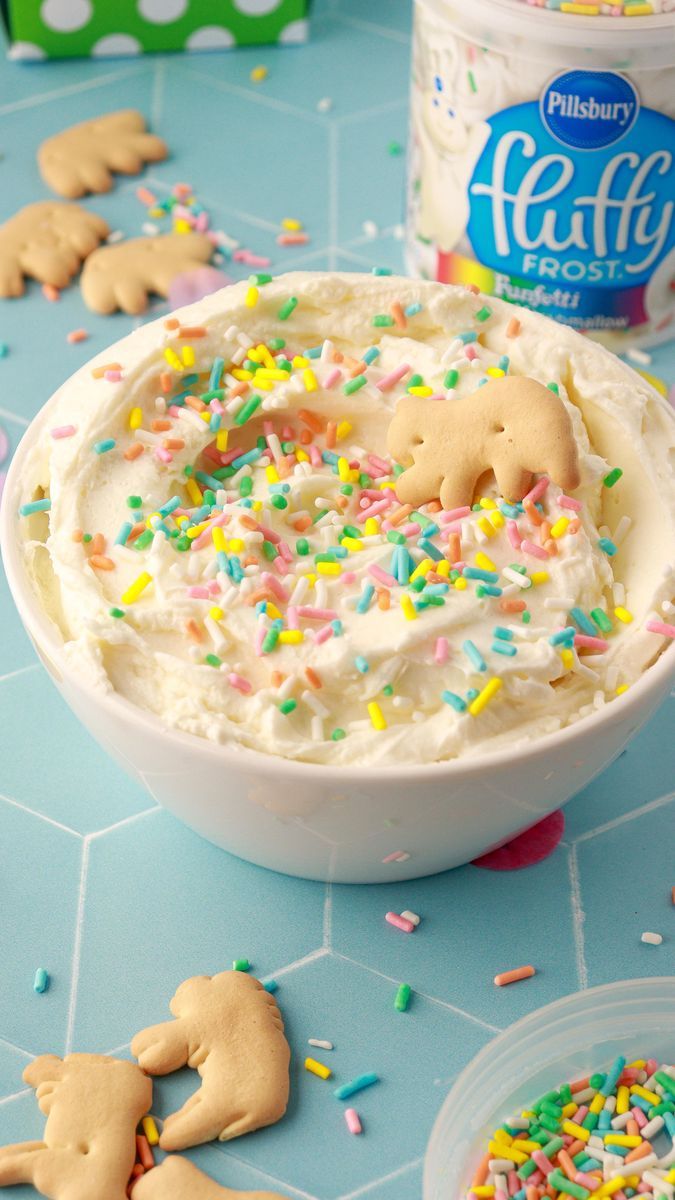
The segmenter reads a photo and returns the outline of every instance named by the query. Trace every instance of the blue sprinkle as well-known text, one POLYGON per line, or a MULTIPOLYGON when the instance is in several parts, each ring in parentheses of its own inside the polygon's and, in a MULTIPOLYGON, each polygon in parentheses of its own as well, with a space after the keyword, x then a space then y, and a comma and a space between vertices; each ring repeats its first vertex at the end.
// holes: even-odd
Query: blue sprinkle
POLYGON ((479 690, 474 688, 475 689, 469 689, 467 693, 467 699, 470 701, 474 700, 480 693, 479 690))
POLYGON ((255 608, 255 612, 256 616, 266 613, 267 609, 267 600, 261 600, 256 604, 255 608))
POLYGON ((337 1099, 346 1099, 357 1092, 377 1082, 380 1078, 373 1072, 369 1072, 361 1075, 335 1089, 334 1094, 337 1099))
POLYGON ((39 512, 49 511, 51 507, 51 500, 47 498, 23 504, 19 509, 19 514, 24 517, 39 512))
POLYGON ((356 612, 360 614, 367 612, 375 591, 374 585, 366 583, 363 589, 362 593, 356 606, 356 612))
POLYGON ((468 579, 475 580, 480 580, 489 583, 496 583, 499 577, 498 573, 491 571, 475 567, 468 566, 463 569, 463 576, 468 579))
POLYGON ((370 272, 375 276, 390 276, 392 273, 392 269, 387 267, 373 267, 370 272))
POLYGON ((591 621, 579 607, 573 607, 570 611, 570 616, 583 634, 595 637, 596 633, 595 627, 591 621))
POLYGON ((0 359, 3 359, 7 357, 9 353, 9 345, 5 342, 0 342, 0 359))
POLYGON ((493 634, 496 638, 507 641, 512 641, 514 637, 513 631, 501 626, 494 626, 493 634))
POLYGON ((412 317, 416 315, 422 311, 423 305, 419 302, 414 302, 407 306, 404 311, 406 317, 412 317))
POLYGON ((438 525, 432 522, 428 522, 423 525, 423 532, 425 538, 430 538, 440 533, 440 529, 438 525))
POLYGON ((215 390, 219 388, 224 370, 224 360, 220 357, 216 357, 213 362, 210 375, 208 390, 215 390))
POLYGON ((459 712, 464 712, 467 708, 466 702, 458 695, 448 690, 442 691, 442 700, 456 711, 459 712))
POLYGON ((256 447, 239 456, 231 462, 230 466, 236 470, 237 470, 243 466, 256 462, 263 454, 263 450, 256 447))
POLYGON ((607 537, 603 537, 598 540, 599 548, 610 557, 613 557, 617 552, 617 547, 613 541, 607 537))
POLYGON ((39 994, 45 993, 49 989, 50 978, 48 973, 45 968, 40 967, 37 970, 35 975, 33 987, 35 992, 39 994))
POLYGON ((229 572, 231 577, 235 583, 240 583, 245 576, 239 557, 234 555, 230 558, 229 567, 229 572))
POLYGON ((498 367, 506 373, 508 373, 509 368, 510 364, 509 356, 503 354, 498 361, 498 367))
POLYGON ((558 631, 549 637, 549 643, 553 646, 563 645, 566 646, 572 646, 574 642, 575 631, 572 627, 568 627, 558 631))
POLYGON ((109 438, 96 442, 93 447, 93 448, 96 453, 100 455, 112 450, 116 445, 115 439, 109 438))
MULTIPOLYGON (((221 485, 220 481, 213 476, 201 471, 196 471, 194 474, 197 480, 213 490, 213 491, 217 491, 220 489, 221 485)), ((211 509, 207 509, 207 516, 211 509)))
MULTIPOLYGON (((500 587, 485 584, 480 586, 481 595, 485 595, 489 596, 498 597, 503 594, 503 589, 500 587)), ((476 593, 478 594, 480 588, 476 588, 476 593)))
POLYGON ((359 655, 354 660, 356 668, 360 673, 365 675, 369 670, 369 664, 363 656, 359 655))
POLYGON ((487 670, 487 665, 475 644, 469 638, 462 643, 462 648, 467 657, 476 670, 483 672, 487 670))
POLYGON ((228 554, 222 550, 217 552, 216 556, 219 568, 219 570, 231 577, 232 575, 230 560, 228 554))
POLYGON ((161 516, 168 516, 176 509, 181 506, 182 502, 180 496, 175 495, 168 500, 157 510, 161 516))
POLYGON ((369 365, 379 357, 380 351, 378 347, 374 346, 368 349, 362 356, 362 360, 369 365))
POLYGON ((319 345, 308 349, 303 350, 303 355, 311 359, 316 359, 320 358, 323 348, 323 343, 319 345))
POLYGON ((495 641, 491 647, 492 651, 505 656, 512 657, 517 654, 517 647, 506 641, 495 641))
POLYGON ((271 979, 263 985, 264 988, 268 993, 273 994, 277 991, 279 986, 275 979, 271 979))
POLYGON ((324 462, 331 465, 337 466, 339 459, 338 455, 329 450, 324 450, 321 457, 324 462))
MULTIPOLYGON (((608 1072, 604 1082, 599 1090, 603 1096, 608 1097, 614 1090, 621 1076, 626 1065, 626 1058, 622 1055, 618 1055, 608 1072)), ((573 613, 580 610, 572 610, 573 613)))
POLYGON ((115 540, 114 544, 124 546, 126 543, 133 527, 132 522, 124 522, 120 528, 115 540))
POLYGON ((211 432, 218 432, 220 428, 222 419, 221 414, 217 413, 212 413, 209 423, 209 428, 211 432))
POLYGON ((331 622, 331 626, 336 637, 342 636, 343 631, 343 627, 342 623, 339 619, 335 619, 331 622))
POLYGON ((449 585, 445 583, 439 583, 435 584, 429 584, 425 586, 423 594, 425 596, 442 596, 448 593, 449 589, 449 585))
POLYGON ((509 504, 503 500, 499 502, 498 507, 503 514, 509 518, 516 519, 522 514, 522 508, 509 504))
POLYGON ((464 344, 469 344, 477 341, 478 337, 477 333, 474 331, 467 331, 456 335, 457 339, 464 344))
POLYGON ((425 536, 419 539, 418 545, 425 555, 436 562, 441 561, 444 557, 441 551, 425 536))

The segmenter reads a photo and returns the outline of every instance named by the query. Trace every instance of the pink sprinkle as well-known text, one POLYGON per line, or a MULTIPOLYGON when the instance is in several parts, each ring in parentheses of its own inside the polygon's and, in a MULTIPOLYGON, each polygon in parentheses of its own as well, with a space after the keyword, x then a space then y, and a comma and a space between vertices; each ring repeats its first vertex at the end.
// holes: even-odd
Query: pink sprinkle
POLYGON ((297 607, 293 605, 289 605, 286 612, 286 621, 288 629, 293 630, 297 630, 299 627, 298 614, 297 607))
POLYGON ((371 564, 368 568, 368 573, 379 582, 389 587, 393 587, 397 586, 397 580, 382 568, 376 564, 371 564))
POLYGON ((347 585, 354 583, 358 577, 354 571, 350 571, 344 573, 341 578, 343 583, 347 585))
POLYGON ((535 503, 544 495, 550 484, 550 479, 546 476, 542 476, 533 486, 524 498, 526 500, 535 503))
POLYGON ((310 241, 309 235, 302 232, 291 232, 278 235, 276 239, 278 245, 285 246, 304 245, 310 241))
POLYGON ((441 511, 437 516, 440 521, 440 523, 444 525, 463 518, 470 515, 471 511, 470 506, 464 506, 450 510, 441 511))
POLYGON ((389 390, 408 373, 410 372, 411 368, 408 364, 402 364, 387 375, 382 377, 376 384, 377 389, 384 392, 389 390))
POLYGON ((385 864, 396 861, 397 862, 407 861, 410 857, 409 853, 405 851, 396 851, 383 858, 382 862, 385 864))
POLYGON ((264 585, 270 588, 277 598, 283 601, 287 601, 289 597, 287 591, 279 581, 272 575, 268 572, 262 572, 261 576, 261 580, 264 585))
POLYGON ((399 527, 399 531, 406 537, 414 536, 421 532, 421 526, 415 522, 407 523, 399 527))
POLYGON ((344 1113, 345 1119, 348 1129, 351 1134, 357 1135, 362 1133, 362 1125, 358 1113, 352 1108, 347 1108, 344 1113))
POLYGON ((226 466, 230 465, 232 461, 241 455, 244 451, 239 447, 234 447, 221 453, 220 458, 222 465, 226 466))
POLYGON ((374 454, 368 454, 368 462, 385 473, 391 473, 391 466, 378 456, 374 454))
POLYGON ((136 189, 136 195, 140 202, 148 207, 154 207, 157 202, 157 198, 150 190, 142 186, 136 189))
POLYGON ((648 1075, 651 1076, 657 1070, 659 1065, 656 1059, 650 1058, 645 1064, 645 1069, 648 1075))
POLYGON ((496 1187, 495 1192, 495 1200, 508 1200, 508 1194, 501 1189, 496 1187))
POLYGON ((237 690, 245 694, 252 692, 252 684, 242 676, 235 673, 230 673, 228 676, 228 680, 231 686, 237 690))
POLYGON ((574 1182, 583 1187, 587 1188, 592 1191, 596 1190, 600 1186, 600 1182, 598 1179, 583 1172, 577 1172, 574 1177, 574 1182))
POLYGON ((157 447, 155 450, 155 455, 158 460, 166 464, 173 462, 173 454, 168 450, 162 447, 157 447))
POLYGON ((516 521, 509 519, 507 522, 507 535, 512 546, 516 549, 520 549, 522 542, 522 538, 516 521))
POLYGON ((670 638, 675 638, 675 625, 670 624, 654 620, 646 622, 645 628, 649 631, 670 638))
POLYGON ((187 594, 190 598, 207 599, 209 598, 209 591, 207 587, 198 585, 194 585, 187 589, 187 594))
POLYGON ((72 436, 76 433, 76 426, 72 425, 65 425, 58 427, 54 427, 50 432, 52 438, 57 439, 66 438, 72 436))
POLYGON ((549 556, 545 549, 533 543, 527 539, 523 539, 521 543, 521 550, 526 553, 541 560, 548 560, 549 556))
POLYGON ((262 648, 263 642, 266 636, 267 632, 266 626, 261 622, 257 627, 254 640, 254 647, 256 656, 262 656, 263 652, 262 648))
POLYGON ((322 460, 320 452, 314 443, 310 443, 307 449, 312 465, 319 467, 322 465, 322 460))
POLYGON ((583 1105, 578 1108, 576 1113, 574 1114, 575 1118, 575 1123, 581 1124, 584 1119, 588 1115, 589 1109, 587 1105, 583 1105))
POLYGON ((209 214, 202 211, 194 222, 194 227, 197 232, 206 233, 209 227, 209 214))
POLYGON ((334 631, 331 624, 324 626, 315 634, 315 644, 322 644, 332 636, 333 636, 334 631))
POLYGON ((220 594, 221 589, 219 583, 215 580, 210 580, 207 586, 209 594, 212 597, 220 594))
POLYGON ((209 403, 209 408, 211 412, 221 415, 224 415, 226 410, 222 404, 217 398, 213 398, 209 403))
POLYGON ((387 922, 403 932, 410 933, 414 932, 415 926, 412 922, 396 913, 390 911, 385 914, 385 919, 387 922))
POLYGON ((328 388, 333 388, 342 378, 342 372, 339 367, 334 367, 325 378, 323 387, 328 388))
POLYGON ((445 400, 445 393, 439 393, 433 393, 426 398, 430 401, 440 401, 445 400))
MULTIPOLYGON (((583 648, 595 650, 600 653, 605 652, 609 647, 609 643, 604 639, 581 634, 575 634, 574 641, 574 645, 583 648)), ((673 630, 673 636, 675 636, 675 627, 673 630)))
POLYGON ((508 1172, 508 1177, 507 1175, 508 1183, 509 1195, 513 1196, 520 1190, 521 1184, 517 1174, 515 1170, 513 1170, 508 1172))
POLYGON ((67 334, 67 343, 73 344, 82 342, 88 339, 89 335, 87 331, 81 328, 72 331, 67 334))
POLYGON ((576 511, 580 511, 583 507, 583 503, 575 499, 564 494, 562 494, 559 498, 558 502, 561 507, 575 510, 576 511))
POLYGON ((292 551, 285 541, 280 541, 278 544, 278 552, 287 563, 292 563, 294 560, 292 551))
POLYGON ((636 1107, 631 1109, 631 1115, 638 1125, 639 1128, 643 1128, 646 1123, 647 1123, 647 1119, 642 1111, 636 1107), (640 1114, 638 1118, 638 1113, 640 1114))
POLYGON ((465 347, 465 356, 469 361, 473 361, 477 359, 478 355, 475 348, 471 343, 465 347))
POLYGON ((436 664, 441 665, 448 661, 449 654, 449 647, 448 638, 441 636, 437 638, 434 657, 436 664))
POLYGON ((281 541, 281 536, 274 531, 268 528, 258 524, 258 531, 262 533, 265 539, 278 546, 281 541))
POLYGON ((368 473, 375 479, 380 479, 385 477, 391 475, 391 468, 382 469, 382 468, 370 465, 368 473))
POLYGON ((270 258, 256 255, 248 249, 239 249, 234 251, 232 256, 234 261, 241 262, 251 266, 264 268, 269 266, 272 263, 270 258))
POLYGON ((104 372, 104 379, 109 382, 120 382, 122 379, 122 375, 121 371, 117 370, 108 370, 104 372))
POLYGON ((273 561, 272 565, 277 574, 283 577, 289 574, 291 568, 287 561, 279 554, 273 561))
POLYGON ((360 523, 364 522, 367 518, 374 516, 384 511, 394 503, 394 496, 386 496, 383 499, 372 504, 367 508, 362 510, 359 514, 357 519, 360 523))
POLYGON ((548 1176, 554 1169, 553 1163, 548 1158, 542 1151, 534 1151, 532 1154, 532 1159, 543 1173, 548 1176))
POLYGON ((537 1186, 544 1181, 545 1177, 542 1171, 538 1170, 528 1177, 528 1183, 532 1186, 537 1186))
POLYGON ((319 608, 311 606, 300 605, 297 610, 300 617, 311 620, 330 621, 337 619, 338 615, 336 611, 328 608, 319 608))

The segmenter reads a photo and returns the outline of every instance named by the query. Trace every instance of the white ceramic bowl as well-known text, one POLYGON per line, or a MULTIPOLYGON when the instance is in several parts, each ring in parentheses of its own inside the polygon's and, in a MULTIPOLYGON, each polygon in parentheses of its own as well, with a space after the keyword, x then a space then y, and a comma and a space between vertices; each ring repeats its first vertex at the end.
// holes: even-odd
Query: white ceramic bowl
POLYGON ((568 1080, 584 1076, 592 1070, 602 1070, 621 1053, 629 1059, 651 1055, 671 1064, 675 1059, 675 976, 627 980, 579 992, 539 1009, 514 1024, 483 1048, 458 1078, 442 1106, 430 1139, 424 1168, 424 1200, 462 1200, 484 1150, 487 1136, 507 1117, 527 1106, 532 1099, 568 1080))
POLYGON ((222 746, 166 727, 159 719, 116 694, 95 691, 68 663, 59 631, 42 610, 22 563, 17 515, 21 480, 28 452, 50 422, 51 400, 27 430, 10 466, 0 516, 0 543, 9 584, 24 624, 38 654, 68 704, 99 743, 165 807, 208 840, 247 860, 285 873, 315 879, 348 882, 380 882, 423 876, 462 864, 505 842, 563 804, 620 754, 631 737, 653 713, 675 682, 675 644, 669 648, 630 690, 587 719, 528 745, 483 755, 478 759, 413 766, 339 768, 294 762, 240 748, 222 746), (410 855, 404 862, 382 861, 397 850, 410 855))

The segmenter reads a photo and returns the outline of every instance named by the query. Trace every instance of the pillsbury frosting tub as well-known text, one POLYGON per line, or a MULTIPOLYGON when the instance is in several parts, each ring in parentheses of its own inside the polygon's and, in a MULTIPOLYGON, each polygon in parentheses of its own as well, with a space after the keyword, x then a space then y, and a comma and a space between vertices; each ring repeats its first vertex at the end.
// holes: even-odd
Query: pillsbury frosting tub
POLYGON ((413 274, 446 282, 475 284, 485 292, 556 318, 618 347, 630 343, 656 344, 675 334, 675 6, 672 0, 548 0, 477 0, 461 5, 454 0, 416 0, 408 220, 408 266, 413 274))

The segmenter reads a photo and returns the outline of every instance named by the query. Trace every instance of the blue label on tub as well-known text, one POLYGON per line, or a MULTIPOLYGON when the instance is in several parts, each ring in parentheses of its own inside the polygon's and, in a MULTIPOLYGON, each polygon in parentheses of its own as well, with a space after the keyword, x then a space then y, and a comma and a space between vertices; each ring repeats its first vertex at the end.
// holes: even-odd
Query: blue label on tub
POLYGON ((560 74, 547 86, 541 98, 540 109, 543 123, 554 138, 564 145, 576 150, 595 150, 610 146, 624 137, 636 122, 640 107, 640 100, 636 89, 626 77, 610 71, 594 71, 572 70, 560 74))
POLYGON ((547 84, 538 100, 499 111, 486 122, 490 132, 469 184, 470 213, 467 232, 476 259, 495 272, 495 293, 520 302, 539 307, 583 327, 603 328, 603 320, 593 320, 602 290, 607 329, 640 324, 652 315, 645 310, 644 286, 668 255, 661 274, 675 274, 675 121, 642 105, 633 83, 617 72, 571 70, 558 75, 547 84), (607 308, 607 292, 615 294, 616 303, 607 308), (535 295, 547 297, 538 305, 535 295))

